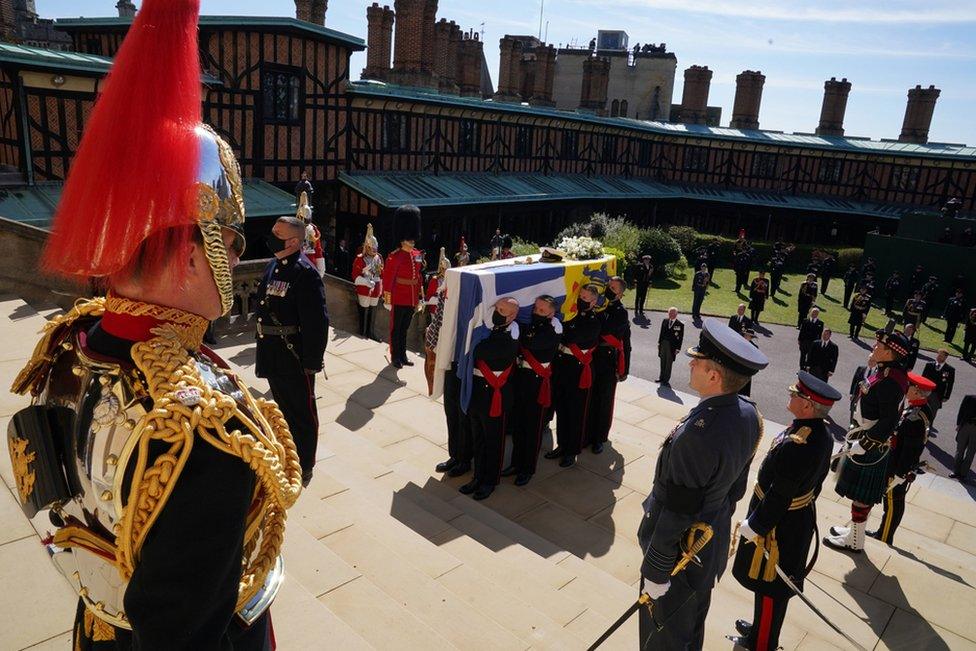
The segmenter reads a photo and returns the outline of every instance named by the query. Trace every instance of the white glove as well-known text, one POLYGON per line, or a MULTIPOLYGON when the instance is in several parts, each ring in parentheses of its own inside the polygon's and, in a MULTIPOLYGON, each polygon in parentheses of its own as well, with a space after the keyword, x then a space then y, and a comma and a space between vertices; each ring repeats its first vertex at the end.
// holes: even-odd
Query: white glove
POLYGON ((652 600, 656 600, 663 596, 668 590, 670 586, 670 581, 660 584, 648 581, 645 581, 644 590, 652 600))
POLYGON ((746 539, 747 542, 753 543, 758 535, 751 527, 747 518, 741 521, 738 526, 739 534, 746 539))
POLYGON ((893 488, 905 482, 906 478, 903 476, 897 475, 892 478, 890 483, 889 488, 893 488))
POLYGON ((848 456, 852 457, 856 455, 862 455, 866 453, 866 451, 860 443, 859 441, 853 441, 850 445, 847 452, 848 456))

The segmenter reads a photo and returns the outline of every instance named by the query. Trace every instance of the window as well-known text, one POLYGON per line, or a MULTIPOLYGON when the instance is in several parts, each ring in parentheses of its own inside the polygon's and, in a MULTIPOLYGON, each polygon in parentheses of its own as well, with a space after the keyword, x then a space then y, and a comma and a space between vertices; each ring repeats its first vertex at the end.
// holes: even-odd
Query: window
POLYGON ((776 154, 765 152, 755 152, 753 157, 752 166, 752 175, 757 178, 766 179, 772 179, 776 177, 777 158, 776 154))
POLYGON ((829 159, 825 158, 820 160, 818 175, 818 181, 822 183, 836 184, 840 182, 843 170, 843 160, 839 159, 829 159))
POLYGON ((263 70, 262 83, 264 120, 268 122, 283 123, 297 123, 299 119, 300 93, 300 78, 297 70, 289 69, 274 68, 263 70))
POLYGON ((562 137, 562 146, 560 154, 562 159, 575 159, 578 155, 578 132, 564 129, 562 137))
POLYGON ((398 152, 407 151, 409 144, 409 123, 406 115, 397 113, 386 113, 384 116, 384 123, 382 149, 385 151, 398 152))
POLYGON ((650 167, 652 159, 652 143, 649 141, 642 141, 639 143, 638 154, 638 165, 641 167, 650 167))
POLYGON ((614 99, 611 104, 610 117, 617 117, 619 114, 619 100, 614 99))
POLYGON ((459 154, 466 155, 470 155, 480 153, 479 124, 471 120, 462 120, 460 123, 458 149, 459 154))
POLYGON ((911 191, 915 190, 918 179, 918 169, 905 166, 897 166, 893 169, 892 176, 891 188, 898 190, 911 191))
POLYGON ((619 117, 627 117, 628 109, 628 103, 626 99, 620 101, 619 117))
POLYGON ((704 147, 689 147, 684 150, 683 167, 684 171, 699 172, 706 171, 708 159, 708 150, 704 147))
POLYGON ((531 126, 523 125, 519 125, 516 134, 515 153, 516 157, 525 158, 531 157, 532 153, 533 130, 531 126))
POLYGON ((610 136, 604 136, 602 150, 602 163, 611 163, 615 161, 616 141, 614 137, 610 136))

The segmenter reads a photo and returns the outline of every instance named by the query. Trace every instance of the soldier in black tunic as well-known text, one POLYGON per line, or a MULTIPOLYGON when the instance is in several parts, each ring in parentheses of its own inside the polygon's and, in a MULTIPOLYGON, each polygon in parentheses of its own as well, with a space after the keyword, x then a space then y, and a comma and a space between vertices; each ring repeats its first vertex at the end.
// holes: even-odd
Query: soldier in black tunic
POLYGON ((473 458, 474 474, 473 479, 459 488, 461 494, 472 494, 475 500, 482 500, 490 496, 499 482, 505 447, 506 418, 511 417, 514 398, 514 383, 509 381, 515 367, 518 350, 518 328, 512 325, 518 311, 518 302, 512 298, 501 298, 496 302, 490 318, 491 333, 475 347, 473 353, 475 363, 471 397, 468 409, 473 442, 473 458))
POLYGON ((929 313, 934 303, 935 297, 939 289, 939 284, 937 276, 929 276, 929 278, 923 286, 921 291, 924 303, 920 317, 920 322, 925 323, 929 315, 929 313))
POLYGON ((816 280, 816 275, 812 273, 808 273, 805 280, 800 286, 798 291, 797 304, 798 315, 797 320, 797 327, 799 328, 802 321, 807 315, 812 307, 818 294, 818 286, 816 280))
POLYGON ((894 535, 904 514, 906 494, 915 478, 921 455, 925 448, 932 420, 932 413, 928 403, 929 394, 937 387, 934 382, 920 375, 908 372, 909 387, 905 397, 907 403, 902 413, 900 421, 892 439, 888 462, 887 488, 883 500, 884 513, 878 530, 866 534, 892 546, 894 535))
POLYGON ((620 300, 627 286, 621 277, 614 277, 609 280, 605 293, 608 303, 601 315, 601 324, 600 342, 593 360, 594 384, 592 392, 587 429, 588 441, 592 451, 597 454, 602 453, 604 444, 608 440, 612 421, 617 383, 626 379, 629 372, 631 349, 630 325, 626 310, 620 300))
POLYGON ((752 402, 736 393, 749 378, 769 363, 765 356, 733 330, 715 320, 707 320, 702 329, 699 345, 690 349, 690 386, 702 399, 672 430, 658 455, 651 492, 644 504, 645 515, 637 532, 643 556, 641 568, 642 588, 653 601, 653 608, 640 608, 640 640, 642 649, 702 649, 704 624, 710 603, 711 589, 726 567, 732 514, 747 485, 749 466, 762 437, 762 418, 752 402), (674 574, 689 529, 696 524, 711 526, 713 538, 684 570, 674 574))
POLYGON ((769 280, 765 278, 765 271, 760 270, 757 277, 751 283, 749 293, 750 300, 749 307, 753 324, 759 324, 759 316, 764 309, 766 300, 769 295, 769 280))
POLYGON ((821 293, 826 295, 830 280, 832 279, 833 272, 836 265, 836 258, 828 254, 820 263, 819 272, 821 280, 821 293))
POLYGON ((819 319, 819 308, 814 308, 810 310, 809 318, 803 320, 800 325, 800 331, 798 335, 798 346, 800 353, 800 357, 799 366, 800 370, 808 370, 809 363, 807 358, 810 350, 815 342, 821 338, 824 327, 824 322, 819 319))
POLYGON ((910 324, 917 327, 921 320, 921 316, 926 307, 921 291, 915 291, 912 296, 905 304, 903 310, 903 324, 907 326, 910 324))
POLYGON ((851 265, 845 272, 843 277, 844 289, 844 297, 843 304, 846 309, 848 305, 852 294, 858 283, 859 277, 859 271, 855 265, 851 265))
POLYGON ((908 371, 913 370, 918 358, 920 347, 920 342, 916 335, 917 327, 911 324, 907 324, 904 329, 904 333, 908 340, 908 352, 904 360, 903 367, 908 371))
POLYGON ((771 283, 770 296, 775 297, 781 286, 782 278, 785 270, 786 260, 784 254, 775 254, 770 262, 771 278, 770 277, 771 283))
POLYGON ((830 534, 824 538, 824 544, 835 549, 860 553, 864 548, 865 524, 872 507, 881 501, 886 487, 889 440, 897 425, 901 403, 907 389, 908 379, 903 364, 908 351, 908 340, 903 332, 879 330, 872 356, 877 362, 877 370, 861 385, 855 420, 857 426, 848 433, 844 453, 838 462, 836 493, 852 500, 851 521, 847 527, 831 527, 830 534))
POLYGON ((746 518, 738 524, 740 538, 733 566, 733 575, 741 585, 755 594, 754 616, 751 622, 738 620, 735 625, 741 636, 733 641, 749 651, 772 651, 776 650, 789 599, 795 594, 776 573, 777 565, 800 590, 805 577, 813 567, 808 564, 809 549, 815 541, 816 523, 815 501, 821 491, 823 482, 828 472, 833 442, 824 420, 832 406, 842 395, 825 382, 801 370, 795 384, 790 387, 789 411, 795 416, 793 423, 776 437, 760 468, 746 518))
POLYGON ((871 306, 871 297, 867 290, 863 288, 851 299, 850 312, 848 320, 849 326, 849 338, 855 341, 859 341, 859 335, 871 306))
POLYGON ((965 323, 964 332, 964 339, 962 355, 965 362, 971 362, 974 352, 976 352, 976 307, 970 309, 965 323))
POLYGON ((707 266, 701 265, 694 275, 692 288, 693 292, 693 296, 692 317, 696 322, 701 320, 701 315, 700 310, 707 292, 711 277, 707 270, 707 266))
POLYGON ((892 275, 887 279, 884 285, 885 299, 885 314, 890 316, 893 312, 893 305, 901 286, 902 281, 898 271, 893 271, 892 275))
POLYGON ((312 479, 319 429, 315 400, 315 375, 322 370, 329 325, 323 281, 315 267, 301 251, 305 230, 304 224, 296 218, 282 217, 277 220, 266 242, 276 257, 269 263, 257 293, 257 309, 256 376, 267 379, 273 395, 287 421, 299 453, 305 486, 312 479))
POLYGON ((946 343, 952 343, 958 327, 959 323, 965 319, 966 313, 965 299, 962 289, 957 289, 954 295, 947 302, 943 316, 946 322, 946 327, 944 339, 946 343))
POLYGON ((643 255, 640 264, 633 267, 633 280, 636 289, 635 294, 635 315, 643 315, 648 290, 654 270, 651 255, 643 255))
POLYGON ((557 306, 554 298, 547 295, 536 298, 530 324, 520 327, 519 347, 520 355, 519 365, 514 374, 514 417, 512 459, 511 465, 502 471, 502 476, 516 475, 515 484, 521 486, 527 484, 535 472, 543 434, 551 421, 553 413, 552 363, 557 353, 563 328, 561 322, 555 317, 557 306))
POLYGON ((734 253, 734 259, 733 266, 735 274, 735 292, 739 293, 743 287, 747 287, 749 283, 748 278, 751 264, 752 253, 750 248, 742 248, 734 253))
POLYGON ((548 459, 561 458, 560 467, 568 467, 573 465, 586 439, 586 426, 590 406, 593 381, 592 359, 600 338, 601 322, 594 310, 601 289, 592 283, 581 288, 577 302, 577 314, 565 323, 558 352, 554 362, 554 374, 555 402, 557 418, 557 447, 544 455, 548 459))

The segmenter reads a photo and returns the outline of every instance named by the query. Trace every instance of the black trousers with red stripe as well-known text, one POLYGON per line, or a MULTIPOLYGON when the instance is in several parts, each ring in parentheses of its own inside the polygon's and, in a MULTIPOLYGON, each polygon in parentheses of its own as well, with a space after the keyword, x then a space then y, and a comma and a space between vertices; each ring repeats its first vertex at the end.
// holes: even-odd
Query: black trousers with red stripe
POLYGON ((461 382, 456 373, 456 365, 452 364, 451 368, 444 372, 443 404, 448 432, 448 449, 450 458, 462 463, 472 463, 472 437, 470 419, 461 409, 460 395, 461 389, 461 382))
POLYGON ((749 648, 753 651, 775 651, 778 647, 779 636, 784 622, 789 599, 776 598, 756 593, 754 604, 754 616, 749 638, 749 648))
POLYGON ((551 421, 553 412, 551 406, 544 408, 538 401, 538 394, 542 380, 531 369, 519 368, 513 372, 515 402, 514 415, 512 422, 513 448, 512 453, 512 465, 518 475, 531 475, 535 473, 543 434, 551 421))
POLYGON ((319 433, 319 425, 315 397, 315 375, 303 374, 274 375, 267 378, 273 395, 288 425, 296 446, 303 474, 307 475, 312 472, 315 464, 317 441, 319 433))
POLYGON ((912 482, 903 482, 893 488, 885 494, 882 500, 884 511, 881 522, 877 532, 878 539, 889 545, 893 544, 893 537, 902 519, 905 509, 905 497, 912 482))
POLYGON ((494 417, 490 416, 490 407, 492 391, 484 379, 477 376, 473 378, 472 396, 468 414, 473 444, 473 457, 474 481, 480 486, 495 486, 499 483, 505 448, 506 406, 511 406, 510 385, 505 386, 503 404, 500 416, 494 417))
POLYGON ((616 390, 617 386, 617 349, 601 346, 594 352, 593 363, 593 384, 588 415, 587 432, 587 441, 583 444, 605 443, 608 439, 612 423, 616 390))
POLYGON ((559 352, 553 362, 553 387, 554 393, 553 400, 556 406, 557 424, 557 443, 564 457, 574 457, 578 455, 586 439, 586 428, 591 398, 591 388, 579 389, 582 366, 574 356, 559 352))

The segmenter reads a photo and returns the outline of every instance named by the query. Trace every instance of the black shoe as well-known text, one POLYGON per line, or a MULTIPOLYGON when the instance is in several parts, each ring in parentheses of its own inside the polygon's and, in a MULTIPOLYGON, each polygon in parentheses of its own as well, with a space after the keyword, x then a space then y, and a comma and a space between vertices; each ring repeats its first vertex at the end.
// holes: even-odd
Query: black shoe
POLYGON ((960 479, 961 477, 961 475, 957 473, 954 472, 949 474, 949 478, 952 479, 960 479))
POLYGON ((533 475, 527 474, 519 474, 516 478, 514 484, 517 486, 523 486, 527 484, 531 479, 533 475))
POLYGON ((474 493, 479 487, 478 483, 474 480, 473 480, 459 487, 459 492, 466 495, 474 493))
POLYGON ((313 471, 302 472, 302 485, 304 489, 309 485, 312 480, 313 476, 313 471))
POLYGON ((736 630, 740 635, 748 637, 751 632, 752 627, 752 623, 742 619, 737 619, 734 626, 736 630))
POLYGON ((881 539, 880 535, 880 531, 866 531, 864 536, 871 538, 879 540, 881 539))
POLYGON ((466 462, 458 462, 452 469, 447 472, 448 476, 454 478, 459 477, 467 473, 471 470, 471 464, 466 462))
POLYGON ((391 362, 391 366, 397 369, 401 369, 402 368, 402 364, 398 361, 393 361, 395 362, 391 362))
POLYGON ((516 469, 511 464, 503 469, 500 474, 501 477, 507 477, 512 476, 516 474, 516 469))
POLYGON ((415 363, 407 359, 402 359, 404 360, 401 360, 402 365, 407 366, 411 366, 411 367, 415 365, 415 363))
POLYGON ((561 457, 562 453, 558 446, 551 451, 544 454, 544 459, 555 459, 561 457))
POLYGON ((599 454, 603 452, 604 446, 603 442, 598 442, 591 445, 591 451, 595 454, 599 454))
POLYGON ((456 459, 451 458, 446 461, 437 464, 435 468, 436 472, 443 473, 448 472, 457 466, 459 463, 456 459))
POLYGON ((480 501, 485 499, 491 496, 494 490, 494 486, 487 485, 485 486, 481 486, 478 490, 474 492, 473 497, 475 500, 480 501))
POLYGON ((728 640, 732 642, 735 649, 745 649, 751 651, 752 647, 750 646, 749 641, 747 636, 726 636, 728 640))
POLYGON ((575 456, 564 456, 560 462, 559 466, 564 468, 573 466, 576 461, 575 456))

